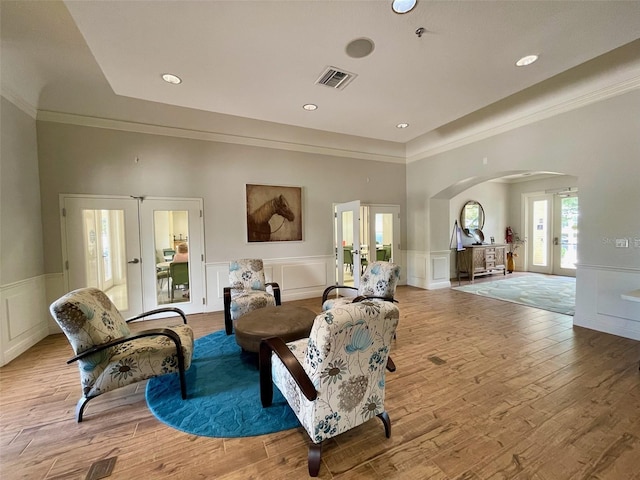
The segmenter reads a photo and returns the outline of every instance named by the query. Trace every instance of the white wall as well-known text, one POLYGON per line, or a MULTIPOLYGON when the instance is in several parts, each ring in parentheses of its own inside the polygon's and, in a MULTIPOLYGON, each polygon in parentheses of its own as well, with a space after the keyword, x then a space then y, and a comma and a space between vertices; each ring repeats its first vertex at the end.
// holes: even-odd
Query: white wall
POLYGON ((42 184, 43 226, 47 241, 44 247, 45 269, 48 273, 60 272, 62 258, 58 198, 59 193, 68 193, 192 197, 204 198, 205 252, 207 262, 227 262, 232 258, 257 257, 264 259, 324 255, 332 255, 332 203, 360 199, 363 203, 396 204, 405 207, 405 165, 240 145, 48 122, 38 121, 38 147, 42 184), (303 242, 246 243, 245 187, 246 183, 298 186, 303 187, 303 242))
POLYGON ((606 100, 408 164, 407 169, 407 213, 408 217, 407 240, 409 284, 428 283, 430 272, 421 260, 433 251, 442 251, 442 244, 448 244, 451 231, 443 226, 442 217, 450 214, 449 200, 465 188, 507 174, 526 171, 553 171, 577 177, 580 199, 579 264, 577 278, 577 305, 574 323, 640 340, 640 304, 632 305, 620 298, 620 293, 640 288, 640 244, 634 241, 640 238, 640 191, 638 184, 640 173, 640 90, 633 91, 606 100), (609 240, 622 237, 630 239, 630 249, 616 249, 609 240), (415 272, 425 274, 425 278, 410 276, 415 272))
POLYGON ((288 300, 320 295, 325 287, 334 282, 333 219, 332 207, 334 203, 358 199, 363 203, 400 205, 402 215, 405 204, 405 165, 252 146, 42 121, 38 121, 38 146, 42 183, 41 187, 44 233, 48 240, 44 247, 46 273, 56 274, 62 272, 61 235, 57 196, 62 193, 204 198, 205 252, 207 297, 206 311, 222 309, 222 289, 227 283, 229 261, 235 258, 255 257, 264 259, 274 280, 281 284, 283 298, 288 300), (303 188, 303 242, 247 243, 245 189, 246 183, 297 186, 303 188))
POLYGON ((36 139, 36 120, 3 97, 1 101, 0 203, 0 298, 0 365, 7 363, 46 336, 49 330, 45 305, 46 297, 43 256, 43 240, 40 207, 39 178, 36 139))

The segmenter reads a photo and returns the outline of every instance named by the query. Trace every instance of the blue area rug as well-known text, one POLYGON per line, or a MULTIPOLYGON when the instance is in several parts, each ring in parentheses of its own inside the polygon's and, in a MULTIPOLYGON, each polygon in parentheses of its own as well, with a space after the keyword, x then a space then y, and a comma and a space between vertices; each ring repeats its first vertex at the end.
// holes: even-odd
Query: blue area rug
POLYGON ((258 358, 242 351, 235 341, 235 335, 226 336, 224 330, 196 339, 191 367, 186 373, 188 398, 182 401, 178 375, 167 375, 149 379, 146 390, 146 400, 151 411, 162 422, 174 428, 190 434, 212 437, 241 437, 261 435, 298 427, 300 423, 282 395, 275 386, 272 406, 263 409, 260 401, 259 384, 259 373, 256 367, 258 358))
POLYGON ((524 305, 569 315, 575 315, 575 278, 570 277, 531 274, 526 275, 466 285, 453 288, 456 290, 524 305))

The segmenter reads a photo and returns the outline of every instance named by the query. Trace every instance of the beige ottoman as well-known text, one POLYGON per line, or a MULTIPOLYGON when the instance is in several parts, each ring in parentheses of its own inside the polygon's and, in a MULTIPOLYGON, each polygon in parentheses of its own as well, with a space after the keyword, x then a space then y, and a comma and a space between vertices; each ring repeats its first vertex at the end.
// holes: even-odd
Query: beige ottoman
POLYGON ((270 306, 258 309, 242 316, 235 323, 236 342, 243 350, 258 353, 261 340, 265 338, 277 336, 281 338, 286 342, 308 337, 315 318, 317 314, 309 309, 302 307, 284 304, 279 306, 270 306))

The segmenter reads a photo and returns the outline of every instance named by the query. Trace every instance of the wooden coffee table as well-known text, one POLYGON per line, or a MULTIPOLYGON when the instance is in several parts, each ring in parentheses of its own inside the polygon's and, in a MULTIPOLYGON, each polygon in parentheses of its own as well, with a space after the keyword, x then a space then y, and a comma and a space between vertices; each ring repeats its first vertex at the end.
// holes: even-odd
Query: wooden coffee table
POLYGON ((279 306, 270 306, 257 309, 242 316, 235 323, 236 342, 243 350, 258 353, 262 339, 276 336, 282 338, 286 342, 308 337, 317 314, 311 310, 303 307, 284 304, 279 306))

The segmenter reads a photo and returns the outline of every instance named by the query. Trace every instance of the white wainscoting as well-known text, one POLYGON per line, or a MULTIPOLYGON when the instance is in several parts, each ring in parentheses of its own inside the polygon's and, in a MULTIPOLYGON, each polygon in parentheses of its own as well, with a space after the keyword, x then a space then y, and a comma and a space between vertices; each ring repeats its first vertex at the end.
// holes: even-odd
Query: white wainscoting
MULTIPOLYGON (((271 259, 264 259, 266 282, 277 282, 280 288, 283 302, 308 298, 321 297, 324 290, 327 286, 335 283, 335 257, 329 256, 271 259)), ((229 285, 228 277, 229 267, 229 262, 206 263, 206 275, 207 303, 205 307, 206 312, 223 310, 223 288, 229 285)))
POLYGON ((442 251, 433 251, 428 253, 417 251, 407 251, 406 256, 407 273, 406 278, 406 283, 412 286, 432 290, 450 287, 450 266, 451 250, 444 250, 442 251))
POLYGON ((451 287, 450 278, 450 266, 451 250, 445 250, 441 251, 434 251, 430 252, 430 274, 427 288, 431 290, 451 287))
MULTIPOLYGON (((58 298, 65 294, 64 277, 62 273, 44 275, 0 287, 0 302, 2 307, 0 314, 0 365, 6 364, 50 334, 62 333, 60 329, 49 313, 48 306, 58 298)), ((320 297, 326 287, 336 283, 335 257, 331 255, 294 258, 265 259, 265 273, 267 282, 277 282, 281 289, 283 302, 309 298, 320 297)), ((223 288, 228 285, 228 262, 206 263, 206 289, 207 301, 204 312, 223 311, 223 288)), ((399 284, 407 284, 426 288, 427 256, 423 254, 409 255, 400 253, 402 272, 399 284), (412 265, 405 267, 411 259, 412 265)), ((437 268, 449 268, 441 265, 437 268)))
POLYGON ((576 282, 576 312, 574 318, 574 325, 588 328, 640 341, 640 303, 626 300, 622 298, 622 294, 640 287, 640 270, 601 266, 579 265, 577 269, 576 282))
POLYGON ((48 335, 49 331, 46 289, 46 279, 43 275, 0 287, 0 302, 1 306, 0 317, 0 365, 5 365, 23 353, 48 335))

